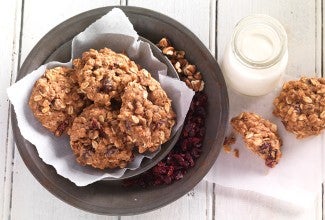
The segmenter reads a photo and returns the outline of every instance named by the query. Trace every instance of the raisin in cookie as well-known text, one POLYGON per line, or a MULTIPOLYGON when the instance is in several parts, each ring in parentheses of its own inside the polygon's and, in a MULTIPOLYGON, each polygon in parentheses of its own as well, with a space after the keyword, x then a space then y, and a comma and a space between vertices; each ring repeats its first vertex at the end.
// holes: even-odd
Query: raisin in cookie
POLYGON ((29 105, 35 117, 40 121, 43 126, 58 136, 67 131, 71 125, 73 120, 82 110, 87 103, 84 95, 77 92, 77 84, 74 71, 72 69, 64 67, 58 67, 46 70, 44 74, 35 84, 32 90, 29 101, 29 105))
POLYGON ((281 156, 281 152, 280 149, 282 145, 282 142, 277 132, 277 126, 269 121, 254 113, 244 112, 238 116, 231 119, 231 124, 234 130, 235 130, 242 135, 245 143, 248 148, 255 153, 265 160, 265 164, 269 167, 274 167, 278 162, 281 156))
POLYGON ((282 122, 287 130, 295 134, 297 138, 303 138, 314 135, 318 135, 325 127, 325 78, 307 78, 303 77, 297 81, 290 81, 284 84, 281 93, 274 101, 274 109, 273 114, 281 118, 282 122))
POLYGON ((132 146, 125 142, 122 133, 118 131, 118 123, 117 119, 118 111, 110 109, 109 107, 104 107, 94 104, 84 109, 80 116, 76 117, 73 123, 70 133, 70 144, 79 164, 84 165, 89 165, 100 169, 121 167, 122 168, 126 167, 127 163, 132 160, 133 156, 132 150, 132 146))
POLYGON ((76 59, 72 62, 76 70, 81 91, 87 94, 88 98, 96 103, 102 104, 108 106, 110 105, 112 99, 119 100, 124 88, 128 83, 137 79, 138 66, 126 56, 123 54, 117 53, 107 48, 105 48, 98 51, 93 49, 83 53, 81 59, 76 59))
POLYGON ((147 85, 152 89, 148 89, 138 83, 134 82, 129 83, 122 96, 122 105, 118 117, 120 121, 119 125, 122 132, 127 133, 127 139, 133 143, 138 148, 139 154, 148 151, 152 152, 157 150, 161 144, 165 143, 170 137, 172 128, 175 123, 175 114, 171 107, 171 103, 166 94, 161 88, 158 82, 151 78, 153 81, 147 85), (149 100, 150 93, 156 90, 159 90, 157 97, 154 95, 149 100), (160 100, 156 100, 156 98, 160 98, 160 100), (157 105, 158 103, 162 105, 157 105))

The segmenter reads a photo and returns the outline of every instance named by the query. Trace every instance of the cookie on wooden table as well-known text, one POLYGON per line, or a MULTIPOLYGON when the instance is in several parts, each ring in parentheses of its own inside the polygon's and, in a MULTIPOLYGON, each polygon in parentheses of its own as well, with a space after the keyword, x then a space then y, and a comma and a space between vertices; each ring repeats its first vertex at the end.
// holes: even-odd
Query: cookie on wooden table
POLYGON ((277 132, 277 126, 269 121, 254 113, 247 112, 243 112, 238 116, 231 119, 231 124, 234 130, 241 134, 247 147, 252 151, 258 155, 265 160, 265 165, 272 168, 278 163, 281 156, 281 150, 282 142, 277 132))
POLYGON ((314 135, 318 135, 325 127, 325 78, 307 78, 303 77, 299 80, 295 81, 290 81, 284 84, 282 90, 279 95, 274 101, 274 109, 273 114, 279 117, 287 130, 295 134, 297 138, 303 138, 314 135))

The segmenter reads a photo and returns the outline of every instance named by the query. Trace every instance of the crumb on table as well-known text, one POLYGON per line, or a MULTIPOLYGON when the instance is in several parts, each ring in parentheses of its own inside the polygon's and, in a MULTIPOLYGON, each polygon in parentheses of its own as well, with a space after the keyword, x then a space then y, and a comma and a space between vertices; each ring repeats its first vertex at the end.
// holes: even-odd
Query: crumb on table
POLYGON ((230 135, 225 137, 223 144, 223 148, 226 153, 230 153, 232 149, 231 146, 232 145, 236 142, 236 140, 235 136, 232 132, 230 135))
POLYGON ((238 158, 239 158, 239 150, 238 149, 234 149, 233 152, 235 157, 238 158))

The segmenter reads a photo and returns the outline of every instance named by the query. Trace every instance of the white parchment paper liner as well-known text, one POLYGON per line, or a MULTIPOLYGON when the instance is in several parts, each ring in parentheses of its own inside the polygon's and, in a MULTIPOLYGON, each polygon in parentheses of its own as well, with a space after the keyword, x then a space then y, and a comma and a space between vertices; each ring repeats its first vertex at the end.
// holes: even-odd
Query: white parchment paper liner
MULTIPOLYGON (((13 85, 7 90, 9 98, 14 107, 17 117, 18 125, 23 137, 34 145, 43 161, 56 169, 57 173, 73 182, 78 186, 84 186, 102 179, 109 177, 120 178, 128 168, 132 170, 139 168, 141 162, 144 157, 152 158, 159 152, 135 155, 134 161, 128 164, 127 168, 121 169, 107 169, 103 171, 89 167, 80 166, 76 161, 69 144, 69 136, 56 137, 44 128, 35 118, 28 105, 29 95, 36 80, 44 73, 45 69, 60 66, 72 67, 71 61, 67 63, 51 62, 41 66, 13 85)), ((154 78, 158 80, 165 91, 172 100, 173 108, 177 115, 177 122, 172 131, 173 136, 183 123, 193 96, 194 92, 187 87, 185 83, 167 76, 167 67, 153 56, 149 44, 141 41, 137 41, 138 36, 129 20, 123 12, 116 8, 89 26, 86 30, 75 37, 72 42, 72 59, 81 56, 82 52, 86 51, 91 48, 98 49, 105 47, 110 48, 116 52, 126 52, 129 57, 137 63, 148 70, 154 78)))
MULTIPOLYGON (((232 147, 232 149, 239 149, 239 158, 235 158, 232 153, 227 154, 222 149, 215 164, 205 178, 205 180, 211 181, 223 186, 256 192, 279 199, 301 208, 306 208, 314 205, 321 188, 321 164, 323 135, 315 136, 303 139, 298 139, 291 133, 286 131, 280 119, 276 117, 272 114, 273 108, 273 101, 279 94, 283 82, 298 79, 287 75, 282 80, 277 89, 266 95, 259 97, 252 97, 241 95, 230 88, 228 89, 230 106, 230 111, 229 118, 234 117, 245 111, 254 112, 269 120, 277 125, 279 134, 283 141, 282 152, 282 157, 277 165, 273 168, 269 168, 264 165, 264 160, 253 154, 245 145, 240 135, 237 135, 236 143, 232 147)), ((229 124, 227 134, 229 135, 231 128, 229 124)))

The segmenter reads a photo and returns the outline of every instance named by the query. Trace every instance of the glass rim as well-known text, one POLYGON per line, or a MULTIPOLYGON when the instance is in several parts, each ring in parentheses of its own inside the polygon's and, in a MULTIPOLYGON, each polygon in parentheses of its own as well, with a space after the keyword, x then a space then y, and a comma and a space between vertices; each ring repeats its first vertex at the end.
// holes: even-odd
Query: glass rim
POLYGON ((259 69, 267 68, 272 66, 279 62, 284 56, 287 50, 287 36, 286 32, 284 28, 280 22, 274 18, 270 16, 262 14, 254 14, 256 15, 251 15, 244 18, 239 21, 235 27, 234 32, 232 36, 231 43, 232 50, 235 56, 240 62, 249 67, 259 69), (241 53, 237 46, 238 38, 239 34, 249 25, 253 25, 260 24, 265 25, 272 29, 275 32, 279 39, 281 44, 280 49, 276 55, 272 56, 273 57, 264 61, 255 61, 248 58, 241 53))

